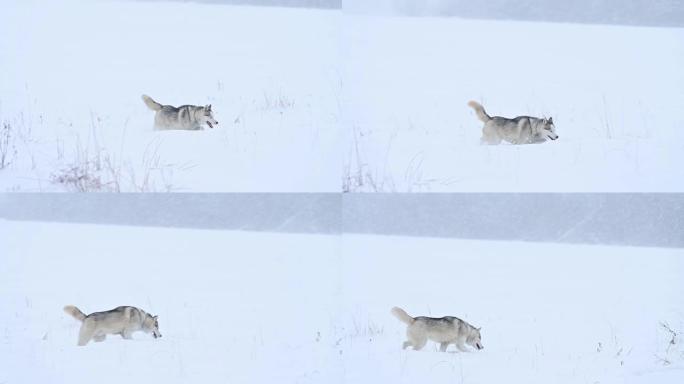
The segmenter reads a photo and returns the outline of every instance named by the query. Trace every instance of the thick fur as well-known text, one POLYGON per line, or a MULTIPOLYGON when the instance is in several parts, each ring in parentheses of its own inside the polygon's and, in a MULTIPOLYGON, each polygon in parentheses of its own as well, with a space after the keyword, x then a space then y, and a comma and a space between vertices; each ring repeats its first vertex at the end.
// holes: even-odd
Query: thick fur
POLYGON ((86 317, 86 315, 76 307, 72 305, 68 305, 64 307, 64 311, 68 314, 80 321, 83 321, 86 317))
POLYGON ((146 95, 142 95, 142 98, 144 102, 148 107, 149 108, 154 111, 158 111, 162 109, 163 106, 155 101, 150 97, 146 95))
POLYGON ((419 350, 423 348, 429 340, 440 344, 440 351, 445 352, 449 344, 453 344, 461 351, 467 351, 466 344, 478 350, 484 349, 481 339, 480 328, 476 328, 468 323, 458 318, 452 316, 448 316, 440 318, 422 317, 412 317, 406 313, 402 308, 394 307, 390 312, 402 322, 407 324, 407 340, 403 344, 403 350, 410 346, 415 350, 419 350))
POLYGON ((415 321, 415 319, 402 309, 398 307, 394 307, 391 309, 391 313, 398 319, 402 322, 408 325, 412 325, 415 321))
POLYGON ((156 112, 154 127, 158 130, 203 130, 205 123, 210 129, 219 124, 214 118, 211 105, 204 106, 186 105, 178 107, 160 104, 147 95, 142 95, 142 98, 147 107, 156 112))
POLYGON ((529 144, 542 143, 548 140, 555 140, 559 137, 555 131, 555 126, 552 118, 539 118, 527 116, 519 116, 511 119, 497 116, 489 116, 482 105, 474 101, 470 101, 468 105, 475 110, 477 117, 484 123, 481 141, 482 143, 496 145, 504 141, 514 144, 529 144))
POLYGON ((111 310, 102 312, 96 312, 86 315, 76 307, 71 305, 64 306, 64 311, 78 320, 82 322, 79 334, 78 345, 83 346, 87 344, 91 339, 97 342, 104 341, 107 334, 116 334, 120 335, 125 339, 131 339, 134 332, 139 331, 143 331, 147 333, 152 333, 155 338, 161 337, 157 317, 149 314, 141 309, 131 306, 121 306, 111 310))

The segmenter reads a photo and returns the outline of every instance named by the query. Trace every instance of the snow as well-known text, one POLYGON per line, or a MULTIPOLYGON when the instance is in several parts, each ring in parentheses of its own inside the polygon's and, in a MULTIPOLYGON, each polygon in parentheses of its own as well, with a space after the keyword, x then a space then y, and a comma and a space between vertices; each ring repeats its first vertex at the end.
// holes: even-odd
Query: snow
POLYGON ((48 2, 6 0, 0 18, 0 140, 0 191, 176 191, 199 192, 403 192, 407 191, 462 192, 677 192, 683 190, 684 117, 680 114, 684 91, 684 33, 681 28, 633 27, 530 22, 370 16, 334 10, 236 6, 188 2, 70 1, 48 2), (561 140, 540 145, 480 146, 481 124, 466 103, 471 99, 482 102, 490 114, 510 117, 527 114, 553 117, 561 140), (153 113, 139 100, 143 92, 165 104, 213 104, 220 127, 199 132, 153 132, 153 113))
POLYGON ((659 322, 664 322, 677 329, 684 325, 682 297, 684 286, 681 281, 684 265, 682 249, 637 248, 418 238, 345 235, 342 256, 343 296, 342 314, 348 330, 357 330, 343 344, 346 383, 394 382, 399 383, 429 382, 440 383, 680 383, 684 377, 681 340, 668 350, 669 338, 659 322), (392 306, 399 306, 413 316, 457 316, 482 329, 484 350, 459 354, 453 346, 442 354, 431 341, 422 351, 401 350, 406 327, 389 313, 392 306), (666 366, 659 358, 673 359, 672 365, 666 366))
POLYGON ((684 328, 681 275, 684 271, 684 251, 680 248, 650 248, 358 235, 280 234, 214 230, 4 221, 0 221, 3 247, 0 286, 0 359, 7 368, 0 370, 0 382, 107 383, 149 380, 171 383, 192 382, 228 382, 369 383, 382 382, 489 383, 493 382, 562 383, 680 383, 684 375, 684 352, 679 336, 673 346, 661 322, 680 332, 684 328), (455 315, 483 329, 484 351, 439 353, 431 343, 422 351, 401 350, 405 326, 389 314, 391 306, 400 306, 413 315, 455 315), (67 303, 89 312, 134 304, 160 317, 161 340, 139 332, 132 341, 110 336, 105 342, 76 347, 79 323, 61 311, 67 303))
POLYGON ((340 373, 339 354, 331 337, 338 314, 339 281, 333 278, 339 269, 337 238, 324 235, 286 235, 204 230, 152 228, 0 221, 3 249, 0 265, 3 277, 0 281, 0 358, 4 368, 0 370, 0 382, 11 383, 49 382, 54 383, 117 383, 123 381, 148 381, 175 383, 200 382, 242 382, 247 383, 298 382, 302 383, 339 382, 340 373), (79 323, 61 310, 66 304, 73 304, 87 313, 110 309, 120 305, 134 305, 159 316, 161 339, 139 332, 131 342, 111 335, 105 342, 76 347, 79 323))
POLYGON ((339 110, 340 77, 338 69, 339 11, 235 6, 174 2, 152 2, 72 1, 49 2, 3 1, 0 23, 0 122, 11 126, 6 168, 0 171, 0 191, 58 191, 91 190, 99 191, 274 192, 338 192, 341 160, 339 110), (162 132, 153 130, 153 114, 140 99, 144 92, 163 104, 212 104, 220 127, 211 130, 162 132))
POLYGON ((250 194, 1 194, 0 201, 0 383, 236 382, 241 383, 684 383, 684 249, 682 245, 682 200, 678 195, 512 194, 339 194, 345 192, 671 192, 684 190, 684 114, 684 33, 682 29, 375 16, 327 10, 237 6, 191 2, 3 0, 0 15, 0 192, 141 191, 246 192, 250 194), (406 327, 389 313, 395 305, 415 316, 457 316, 482 329, 484 351, 439 353, 431 342, 421 351, 401 350, 406 327), (61 310, 69 303, 88 313, 131 304, 159 316, 161 340, 139 332, 130 341, 113 336, 83 348, 76 346, 79 323, 61 310), (529 146, 480 146, 480 123, 466 104, 471 98, 483 103, 489 114, 553 116, 560 140, 529 146), (144 93, 165 104, 212 104, 220 127, 196 132, 152 130, 153 114, 139 99, 144 93))
POLYGON ((680 112, 684 93, 684 33, 683 29, 470 20, 430 17, 419 18, 346 15, 344 19, 344 115, 349 144, 345 152, 346 188, 351 191, 520 192, 666 192, 683 190, 684 118, 680 112), (482 124, 466 104, 470 100, 480 101, 490 115, 512 117, 520 115, 552 116, 561 139, 539 145, 479 145, 482 124))

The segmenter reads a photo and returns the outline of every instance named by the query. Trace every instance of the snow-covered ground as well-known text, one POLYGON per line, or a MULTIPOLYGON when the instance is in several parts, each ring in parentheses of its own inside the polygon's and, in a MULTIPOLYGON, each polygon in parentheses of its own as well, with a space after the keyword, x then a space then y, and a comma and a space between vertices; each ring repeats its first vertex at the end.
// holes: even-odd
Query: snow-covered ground
POLYGON ((339 319, 339 242, 336 237, 321 235, 287 235, 205 230, 173 229, 0 221, 2 252, 0 259, 0 383, 90 383, 153 382, 176 383, 327 383, 339 382, 341 375, 340 352, 334 341, 335 324, 339 319), (138 306, 158 316, 162 338, 157 339, 137 332, 131 342, 110 335, 104 343, 92 343, 83 348, 76 346, 79 323, 61 311, 65 304, 74 304, 86 313, 127 305, 138 306))
POLYGON ((684 116, 682 109, 684 98, 684 33, 682 29, 471 20, 431 17, 419 18, 346 15, 343 22, 344 117, 349 136, 345 151, 345 189, 352 191, 536 191, 564 192, 583 191, 684 191, 684 116), (553 116, 560 139, 543 145, 511 146, 480 146, 481 123, 466 104, 470 100, 480 101, 491 115, 513 117, 518 115, 553 116))
POLYGON ((680 333, 684 327, 684 283, 684 250, 350 235, 343 236, 274 234, 227 231, 28 222, 0 221, 2 247, 0 289, 0 383, 119 383, 123 381, 282 383, 367 383, 390 382, 477 383, 680 383, 684 377, 684 349, 679 335, 673 341, 661 322, 680 333), (388 313, 396 304, 414 315, 456 315, 482 328, 485 350, 471 353, 437 353, 432 343, 419 352, 401 350, 405 327, 388 313), (83 348, 75 346, 79 323, 62 312, 64 304, 74 304, 88 312, 135 304, 160 317, 161 340, 138 332, 130 342, 114 336, 83 348))
POLYGON ((343 341, 345 381, 350 383, 589 383, 681 383, 684 379, 684 345, 680 335, 670 346, 671 335, 662 327, 661 321, 680 333, 684 327, 684 284, 681 277, 684 273, 684 249, 667 249, 591 246, 349 235, 344 238, 342 257, 343 295, 342 314, 348 337, 343 341), (406 327, 389 313, 391 306, 400 306, 413 316, 457 316, 481 328, 485 350, 460 354, 452 345, 445 354, 438 351, 434 343, 430 343, 421 351, 401 350, 406 327))
POLYGON ((4 0, 0 14, 0 191, 257 191, 280 192, 383 191, 684 191, 684 118, 680 111, 684 97, 684 33, 681 29, 427 18, 366 16, 339 11, 235 6, 189 2, 151 2, 66 0, 54 2, 4 0), (491 115, 515 116, 522 114, 553 116, 561 140, 536 146, 480 146, 481 124, 466 103, 471 99, 482 102, 491 115), (194 132, 153 132, 153 114, 139 99, 143 92, 165 104, 213 104, 220 124, 217 129, 194 132))
POLYGON ((76 1, 31 1, 3 0, 0 18, 0 191, 62 191, 85 190, 118 191, 253 191, 286 192, 339 191, 341 162, 339 97, 341 81, 338 69, 340 11, 233 6, 184 2, 76 1), (163 104, 212 104, 219 124, 217 129, 194 132, 156 132, 152 130, 154 114, 140 100, 144 92, 163 104))

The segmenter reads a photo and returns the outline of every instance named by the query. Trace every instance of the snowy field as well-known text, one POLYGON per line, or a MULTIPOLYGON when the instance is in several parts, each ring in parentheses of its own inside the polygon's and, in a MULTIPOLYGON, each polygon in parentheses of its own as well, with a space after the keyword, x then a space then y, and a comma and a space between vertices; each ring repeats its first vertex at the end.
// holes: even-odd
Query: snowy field
POLYGON ((681 112, 684 99, 684 29, 469 20, 429 17, 419 18, 346 15, 343 23, 344 117, 349 136, 345 151, 344 188, 349 191, 458 191, 545 192, 684 191, 684 116, 681 112), (521 115, 553 117, 560 140, 539 145, 515 146, 481 146, 480 139, 482 124, 466 104, 471 99, 482 103, 489 114, 510 117, 521 115))
POLYGON ((343 248, 343 298, 342 313, 346 329, 356 330, 343 344, 345 380, 349 383, 545 383, 681 383, 684 379, 684 347, 680 336, 670 345, 671 336, 661 325, 661 321, 680 333, 684 326, 684 286, 681 277, 684 272, 684 249, 670 249, 614 247, 368 236, 345 236, 343 248), (389 313, 391 306, 400 306, 413 316, 457 316, 482 329, 484 351, 460 353, 452 346, 442 354, 432 342, 419 352, 401 349, 406 327, 389 313))
POLYGON ((284 235, 221 231, 40 223, 0 221, 3 254, 0 258, 0 341, 0 383, 119 383, 123 382, 204 383, 222 382, 257 383, 317 383, 338 382, 341 375, 340 353, 334 342, 335 323, 339 318, 339 262, 336 238, 322 235, 284 235), (73 304, 88 313, 124 305, 138 306, 158 316, 162 339, 138 332, 130 342, 110 335, 105 342, 76 347, 79 323, 61 310, 65 304, 73 304))
POLYGON ((339 98, 341 82, 337 68, 339 49, 339 11, 233 6, 186 2, 70 1, 51 2, 3 0, 0 24, 0 191, 229 191, 310 192, 339 191, 341 162, 339 98), (140 100, 143 92, 163 104, 212 104, 219 127, 200 131, 153 131, 154 114, 140 100))
POLYGON ((428 382, 441 383, 680 383, 684 377, 684 349, 679 335, 673 340, 661 323, 680 333, 684 327, 683 250, 349 235, 342 236, 294 235, 225 231, 26 222, 0 221, 3 249, 0 259, 0 362, 0 383, 115 383, 148 380, 157 382, 328 383, 428 382), (485 350, 471 353, 436 352, 433 344, 418 352, 401 350, 405 327, 388 313, 396 304, 414 315, 456 315, 482 328, 485 350), (126 304, 139 306, 159 316, 161 340, 139 332, 131 342, 110 336, 105 342, 76 347, 79 323, 61 311, 65 304, 75 304, 87 313, 126 304))

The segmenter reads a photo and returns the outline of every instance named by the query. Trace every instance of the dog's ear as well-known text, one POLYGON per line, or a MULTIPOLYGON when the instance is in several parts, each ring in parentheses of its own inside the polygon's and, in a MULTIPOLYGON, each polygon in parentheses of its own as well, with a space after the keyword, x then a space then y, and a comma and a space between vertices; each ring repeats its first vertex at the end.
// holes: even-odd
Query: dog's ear
POLYGON ((479 332, 481 329, 481 327, 475 329, 479 332))
POLYGON ((210 103, 207 107, 207 110, 211 111, 212 110, 212 106, 210 103))
POLYGON ((158 316, 153 316, 153 319, 157 320, 158 316))
POLYGON ((548 123, 551 124, 553 124, 553 118, 551 117, 548 118, 548 123))

